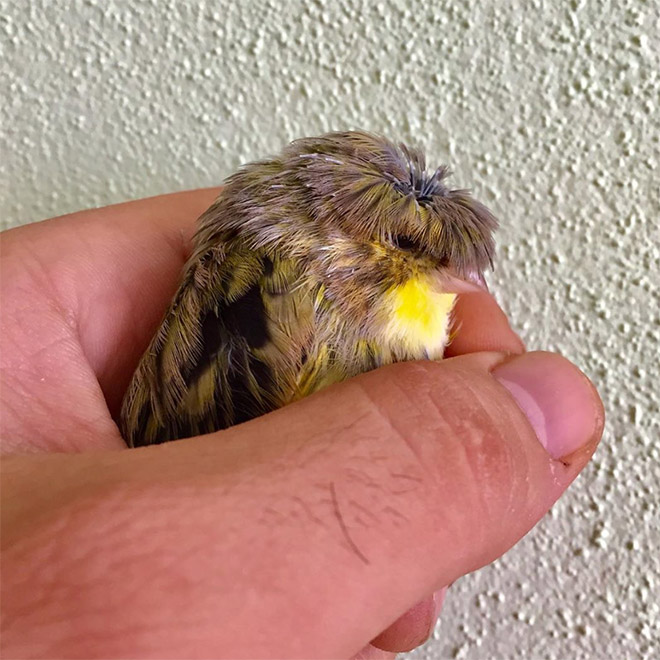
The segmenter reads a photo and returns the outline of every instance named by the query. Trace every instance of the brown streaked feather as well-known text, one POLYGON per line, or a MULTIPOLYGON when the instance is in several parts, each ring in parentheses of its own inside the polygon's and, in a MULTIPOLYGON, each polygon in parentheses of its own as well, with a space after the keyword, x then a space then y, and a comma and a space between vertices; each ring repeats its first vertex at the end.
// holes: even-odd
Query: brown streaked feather
MULTIPOLYGON (((272 373, 273 367, 281 371, 296 361, 290 338, 305 331, 299 310, 282 309, 282 301, 289 298, 281 293, 284 284, 281 272, 274 278, 270 258, 237 247, 229 257, 222 257, 220 251, 200 255, 187 269, 181 286, 158 332, 140 363, 124 401, 121 418, 124 436, 130 445, 151 444, 221 429, 257 416, 282 405, 287 392, 281 377, 275 380, 272 373)), ((304 297, 297 293, 288 300, 299 308, 305 305, 304 297)), ((301 352, 304 341, 300 335, 297 351, 301 352)), ((306 333, 311 337, 311 329, 307 326, 306 333)))

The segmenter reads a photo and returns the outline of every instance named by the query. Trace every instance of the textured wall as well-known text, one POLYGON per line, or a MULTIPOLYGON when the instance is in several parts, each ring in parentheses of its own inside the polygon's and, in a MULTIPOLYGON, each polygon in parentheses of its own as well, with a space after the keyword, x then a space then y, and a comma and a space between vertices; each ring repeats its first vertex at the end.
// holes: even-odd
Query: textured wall
POLYGON ((93 0, 1 2, 2 54, 1 214, 4 223, 14 224, 134 197, 217 183, 241 162, 274 152, 289 139, 330 129, 360 127, 426 145, 432 161, 449 161, 458 184, 469 187, 501 216, 500 249, 494 287, 530 347, 556 349, 583 366, 599 386, 609 414, 606 437, 591 466, 537 529, 496 565, 460 581, 451 590, 436 636, 413 658, 649 658, 659 653, 660 536, 659 527, 660 331, 660 169, 660 8, 654 0, 544 2, 343 0, 203 2, 93 0))

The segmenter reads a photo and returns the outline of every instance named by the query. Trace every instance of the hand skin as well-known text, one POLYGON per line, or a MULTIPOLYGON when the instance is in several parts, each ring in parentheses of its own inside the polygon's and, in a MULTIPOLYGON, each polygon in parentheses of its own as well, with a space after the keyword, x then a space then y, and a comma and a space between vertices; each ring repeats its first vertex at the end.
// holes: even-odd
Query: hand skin
POLYGON ((196 219, 218 192, 202 189, 83 212, 6 232, 2 237, 0 364, 2 376, 2 656, 14 658, 386 658, 424 642, 432 630, 447 584, 499 558, 540 520, 589 460, 602 434, 603 412, 599 397, 585 376, 563 358, 547 353, 527 353, 492 297, 487 292, 461 295, 456 311, 459 331, 444 362, 397 364, 337 385, 274 413, 226 431, 155 447, 126 450, 115 423, 122 393, 175 288, 196 219))

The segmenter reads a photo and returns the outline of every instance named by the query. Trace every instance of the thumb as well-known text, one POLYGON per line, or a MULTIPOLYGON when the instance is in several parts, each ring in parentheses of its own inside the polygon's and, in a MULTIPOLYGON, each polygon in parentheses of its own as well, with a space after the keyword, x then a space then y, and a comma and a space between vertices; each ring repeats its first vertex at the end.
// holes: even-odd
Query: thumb
MULTIPOLYGON (((29 621, 53 637, 49 652, 64 657, 74 639, 78 655, 116 657, 351 657, 418 601, 466 573, 493 561, 533 527, 586 464, 601 435, 604 414, 598 396, 586 377, 562 357, 546 353, 530 353, 511 359, 497 353, 481 353, 434 362, 399 364, 360 376, 264 417, 217 434, 125 452, 58 457, 58 483, 78 483, 77 502, 88 485, 90 469, 100 476, 82 505, 67 507, 65 534, 54 535, 64 516, 53 516, 53 530, 46 525, 6 552, 3 562, 17 564, 8 576, 38 574, 43 545, 63 566, 48 566, 51 599, 36 599, 24 579, 10 604, 24 613, 11 637, 25 641, 29 621), (98 462, 87 470, 79 461, 98 462), (75 584, 76 598, 67 598, 75 584)), ((49 501, 63 503, 67 497, 53 495, 49 501)))

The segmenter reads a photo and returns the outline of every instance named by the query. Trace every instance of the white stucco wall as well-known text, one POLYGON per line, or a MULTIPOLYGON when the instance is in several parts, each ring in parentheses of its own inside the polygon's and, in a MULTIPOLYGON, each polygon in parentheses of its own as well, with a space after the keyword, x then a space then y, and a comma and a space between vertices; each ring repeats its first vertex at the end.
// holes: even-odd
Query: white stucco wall
POLYGON ((426 145, 431 162, 449 162, 456 172, 455 183, 469 187, 502 218, 497 269, 490 281, 530 347, 558 350, 582 366, 599 386, 609 415, 605 439, 591 465, 539 527, 497 564, 452 586, 435 638, 411 658, 651 658, 660 655, 660 365, 660 5, 653 0, 487 1, 342 0, 207 2, 92 0, 0 0, 1 62, 0 216, 7 227, 86 207, 219 182, 240 163, 275 152, 290 139, 331 129, 359 127, 426 145))

